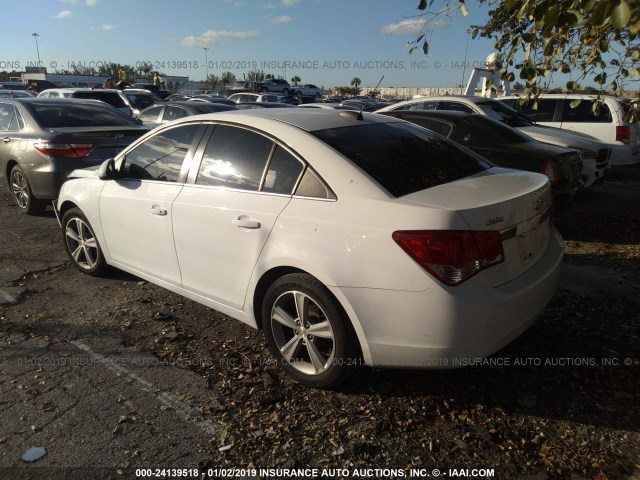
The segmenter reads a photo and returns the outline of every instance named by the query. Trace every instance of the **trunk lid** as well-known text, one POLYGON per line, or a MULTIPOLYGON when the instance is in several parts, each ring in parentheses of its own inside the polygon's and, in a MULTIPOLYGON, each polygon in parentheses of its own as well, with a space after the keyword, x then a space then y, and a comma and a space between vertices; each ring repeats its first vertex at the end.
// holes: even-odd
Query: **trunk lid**
POLYGON ((486 172, 401 197, 404 201, 454 210, 464 219, 470 230, 477 231, 500 231, 504 253, 504 262, 483 271, 478 276, 494 286, 503 284, 522 274, 534 265, 543 255, 547 248, 551 233, 550 209, 551 205, 551 191, 548 178, 542 174, 497 168, 493 168, 486 172))
POLYGON ((138 138, 148 132, 151 128, 144 126, 133 125, 131 126, 95 127, 86 127, 82 128, 74 127, 69 127, 51 128, 50 131, 55 134, 55 138, 48 140, 55 143, 86 144, 94 144, 94 147, 87 156, 82 158, 82 161, 88 165, 92 165, 97 164, 106 159, 114 157, 138 138))

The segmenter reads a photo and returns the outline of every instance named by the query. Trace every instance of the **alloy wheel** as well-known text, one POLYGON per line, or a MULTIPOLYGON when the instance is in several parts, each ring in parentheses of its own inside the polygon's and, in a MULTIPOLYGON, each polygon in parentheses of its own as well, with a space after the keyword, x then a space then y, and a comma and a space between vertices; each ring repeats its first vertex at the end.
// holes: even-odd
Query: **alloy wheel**
POLYGON ((81 218, 73 217, 67 223, 65 229, 65 238, 68 250, 72 258, 78 267, 85 270, 90 270, 95 268, 98 262, 99 258, 98 244, 91 229, 81 218))
POLYGON ((308 295, 299 291, 288 291, 281 294, 274 303, 271 312, 271 329, 276 346, 282 355, 284 361, 301 373, 308 375, 320 375, 329 369, 334 361, 335 349, 335 335, 328 317, 316 301, 308 295))

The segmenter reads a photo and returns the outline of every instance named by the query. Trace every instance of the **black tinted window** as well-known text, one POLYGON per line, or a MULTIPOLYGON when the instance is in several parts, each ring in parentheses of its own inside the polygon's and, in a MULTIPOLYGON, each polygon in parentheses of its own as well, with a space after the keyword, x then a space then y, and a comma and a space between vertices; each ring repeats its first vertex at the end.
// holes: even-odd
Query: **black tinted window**
POLYGON ((200 128, 200 125, 185 125, 162 132, 151 137, 128 153, 120 170, 121 176, 125 178, 154 180, 170 182, 177 182, 185 158, 200 128))
POLYGON ((74 98, 87 99, 94 99, 102 101, 111 105, 117 108, 123 108, 128 106, 125 101, 118 93, 114 92, 106 92, 97 90, 88 92, 86 91, 78 91, 73 93, 72 96, 74 98))
POLYGON ((531 101, 521 104, 517 101, 513 104, 513 108, 524 114, 532 120, 538 122, 553 122, 557 103, 557 99, 538 99, 537 109, 534 109, 534 101, 531 101))
POLYGON ((440 110, 453 111, 458 111, 468 113, 474 113, 474 110, 470 107, 464 104, 459 102, 447 101, 441 101, 439 107, 440 110))
POLYGON ((398 197, 439 185, 451 182, 485 170, 490 167, 478 157, 436 134, 415 126, 403 123, 382 124, 381 123, 322 130, 311 133, 340 152, 369 175, 393 195, 398 197))
POLYGON ((563 101, 562 122, 604 123, 612 123, 612 116, 608 106, 605 104, 601 104, 594 114, 593 109, 593 102, 587 99, 583 100, 574 108, 571 107, 571 103, 575 100, 567 99, 563 101))
POLYGON ((461 134, 464 144, 475 145, 486 145, 493 144, 498 145, 524 143, 530 142, 531 138, 512 128, 498 121, 478 115, 470 115, 460 122, 459 126, 454 135, 454 140, 458 141, 461 134))
POLYGON ((112 108, 98 103, 92 104, 69 101, 58 100, 54 102, 40 103, 31 102, 25 105, 31 112, 41 126, 46 128, 75 127, 116 126, 133 125, 138 125, 138 123, 130 117, 112 108))
POLYGON ((258 190, 265 167, 273 146, 273 142, 259 134, 240 128, 223 125, 217 125, 207 145, 199 170, 196 183, 203 185, 223 186, 247 190, 258 190))
POLYGON ((478 102, 476 105, 491 119, 496 120, 514 128, 531 126, 532 124, 531 120, 503 102, 492 100, 488 100, 483 102, 478 102))

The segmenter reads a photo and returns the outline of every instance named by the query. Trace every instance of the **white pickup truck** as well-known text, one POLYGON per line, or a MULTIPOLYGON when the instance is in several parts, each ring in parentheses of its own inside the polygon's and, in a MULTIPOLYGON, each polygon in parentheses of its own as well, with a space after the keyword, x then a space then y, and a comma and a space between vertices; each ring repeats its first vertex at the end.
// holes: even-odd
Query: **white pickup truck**
POLYGON ((295 85, 291 86, 291 91, 296 95, 308 96, 313 97, 319 98, 324 94, 323 89, 312 84, 304 84, 302 85, 295 85))

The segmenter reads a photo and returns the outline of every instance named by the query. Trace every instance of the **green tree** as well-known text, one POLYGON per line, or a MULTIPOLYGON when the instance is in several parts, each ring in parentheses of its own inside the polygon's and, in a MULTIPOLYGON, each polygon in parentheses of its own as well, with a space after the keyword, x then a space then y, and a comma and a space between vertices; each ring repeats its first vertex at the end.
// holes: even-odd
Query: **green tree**
POLYGON ((208 78, 207 79, 207 84, 211 86, 211 88, 215 89, 216 88, 222 83, 220 77, 214 74, 210 74, 208 78))
POLYGON ((297 75, 291 78, 291 80, 292 84, 296 87, 301 80, 301 78, 297 75))
MULTIPOLYGON (((585 82, 593 82, 598 85, 601 91, 624 91, 625 84, 640 78, 640 0, 479 0, 480 4, 490 7, 487 24, 472 26, 471 31, 472 38, 482 37, 493 39, 496 50, 499 54, 496 66, 504 81, 513 81, 517 78, 525 82, 525 91, 529 97, 540 95, 555 72, 570 74, 575 78, 565 84, 568 91, 579 91, 585 82)), ((438 19, 444 16, 451 17, 459 13, 463 15, 468 15, 467 0, 447 0, 432 11, 435 0, 419 0, 417 19, 423 22, 423 32, 413 41, 407 44, 411 52, 420 49, 427 55, 429 51, 428 32, 438 19)))
POLYGON ((360 78, 356 77, 354 77, 351 81, 350 85, 353 87, 353 95, 359 95, 360 91, 359 85, 362 83, 360 78))
POLYGON ((224 85, 227 85, 234 84, 236 79, 235 75, 229 71, 225 72, 221 75, 221 80, 224 85))

